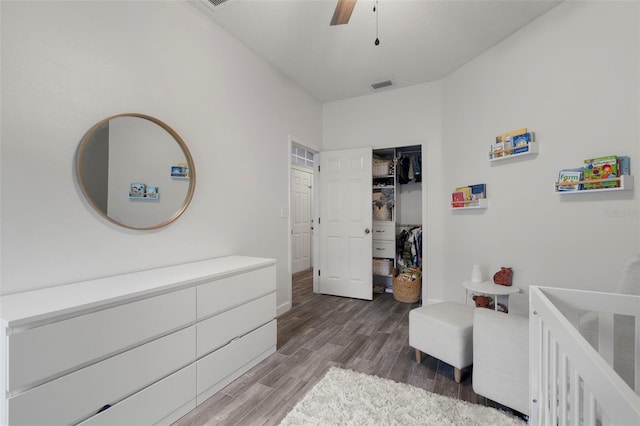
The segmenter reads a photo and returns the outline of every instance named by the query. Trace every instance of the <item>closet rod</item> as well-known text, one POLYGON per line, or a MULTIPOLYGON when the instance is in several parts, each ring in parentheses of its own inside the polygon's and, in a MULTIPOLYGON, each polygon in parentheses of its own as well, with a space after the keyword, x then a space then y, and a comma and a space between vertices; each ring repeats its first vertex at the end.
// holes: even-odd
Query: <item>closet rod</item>
POLYGON ((406 154, 420 153, 423 151, 419 150, 416 150, 412 151, 402 151, 398 152, 399 155, 406 154))

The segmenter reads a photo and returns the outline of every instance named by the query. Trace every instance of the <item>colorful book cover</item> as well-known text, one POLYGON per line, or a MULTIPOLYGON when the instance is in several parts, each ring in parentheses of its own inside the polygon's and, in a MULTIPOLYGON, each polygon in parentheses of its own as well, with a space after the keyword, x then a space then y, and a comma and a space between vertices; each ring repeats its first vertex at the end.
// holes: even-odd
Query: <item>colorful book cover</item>
MULTIPOLYGON (((617 156, 607 156, 584 160, 584 181, 607 179, 618 177, 617 156)), ((618 187, 619 183, 618 181, 611 181, 607 182, 599 182, 589 183, 585 182, 583 186, 584 189, 592 189, 618 187)))
POLYGON ((156 186, 147 186, 146 189, 145 193, 145 197, 151 199, 158 199, 159 194, 158 193, 158 187, 156 186))
POLYGON ((452 207, 457 208, 465 207, 465 203, 462 201, 465 201, 465 194, 462 192, 453 192, 452 195, 452 207))
POLYGON ((515 136, 527 133, 527 128, 522 128, 520 129, 519 129, 501 134, 496 137, 496 143, 503 142, 507 140, 510 140, 515 136))
POLYGON ((618 156, 618 168, 619 174, 620 176, 625 175, 630 175, 630 158, 627 156, 618 156))
POLYGON ((476 200, 486 198, 486 184, 475 184, 469 186, 471 194, 471 198, 472 200, 476 200))
POLYGON ((131 185, 130 183, 130 188, 129 197, 137 198, 138 197, 144 197, 145 195, 146 189, 146 185, 142 183, 132 183, 131 185))
POLYGON ((583 169, 579 169, 567 169, 559 171, 558 184, 563 184, 557 186, 557 191, 563 191, 561 192, 572 191, 578 191, 582 189, 582 184, 575 184, 583 180, 583 169))
POLYGON ((467 186, 463 187, 461 187, 455 188, 455 192, 462 192, 464 195, 464 201, 468 201, 471 200, 470 194, 471 196, 470 188, 467 186))
POLYGON ((513 136, 512 141, 512 153, 515 154, 527 152, 529 151, 530 142, 535 141, 535 137, 534 132, 528 132, 519 135, 513 136))

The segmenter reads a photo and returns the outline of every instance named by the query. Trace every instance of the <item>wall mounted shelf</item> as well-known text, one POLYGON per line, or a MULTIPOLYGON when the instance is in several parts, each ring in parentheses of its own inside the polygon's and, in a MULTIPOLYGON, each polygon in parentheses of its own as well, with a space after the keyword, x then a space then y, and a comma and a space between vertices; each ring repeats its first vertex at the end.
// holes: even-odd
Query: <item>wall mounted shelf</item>
POLYGON ((513 158, 526 156, 539 153, 539 144, 535 141, 531 141, 528 145, 528 150, 524 152, 521 152, 513 154, 502 153, 502 155, 498 157, 493 158, 493 153, 490 152, 488 155, 489 156, 488 161, 492 162, 499 161, 508 160, 513 158))
POLYGON ((480 209, 484 209, 488 208, 488 199, 484 198, 483 199, 467 201, 459 201, 451 202, 451 210, 459 210, 480 209), (463 207, 454 207, 453 204, 459 204, 464 202, 465 206, 463 207))
POLYGON ((585 180, 568 183, 564 182, 555 184, 555 192, 561 194, 578 194, 600 192, 632 190, 634 183, 634 179, 632 175, 623 175, 619 177, 609 179, 589 180, 585 181, 585 180), (620 182, 619 186, 615 187, 592 189, 585 189, 569 191, 559 191, 558 186, 578 185, 588 183, 598 183, 600 182, 620 182))

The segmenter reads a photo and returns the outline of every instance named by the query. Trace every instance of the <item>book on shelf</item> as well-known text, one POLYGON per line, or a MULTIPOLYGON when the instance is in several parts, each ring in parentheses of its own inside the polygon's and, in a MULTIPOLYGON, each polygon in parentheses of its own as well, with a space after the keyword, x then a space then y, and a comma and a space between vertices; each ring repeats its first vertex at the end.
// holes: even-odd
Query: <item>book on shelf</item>
POLYGON ((471 204, 469 205, 473 205, 475 206, 479 205, 479 200, 482 199, 486 198, 486 184, 475 184, 469 186, 471 195, 470 193, 471 204))
POLYGON ((145 196, 146 189, 146 185, 142 183, 131 183, 130 186, 129 197, 134 198, 141 198, 145 196))
POLYGON ((527 132, 527 127, 504 133, 496 136, 495 144, 491 145, 490 154, 490 159, 498 158, 518 153, 526 152, 530 149, 527 140, 531 141, 533 137, 533 132, 527 132), (520 144, 516 152, 516 139, 520 144))
POLYGON ((627 156, 618 156, 617 158, 619 175, 621 176, 624 175, 630 175, 630 158, 627 156))
POLYGON ((612 155, 584 160, 584 179, 583 189, 589 189, 610 188, 619 186, 619 181, 599 182, 590 183, 586 181, 594 180, 607 179, 618 177, 618 167, 617 156, 612 155))
POLYGON ((526 132, 521 134, 513 136, 511 144, 512 144, 512 154, 516 154, 520 153, 529 152, 530 147, 530 143, 535 141, 535 136, 534 132, 526 132))
POLYGON ((465 207, 465 202, 464 204, 465 199, 465 195, 462 191, 452 192, 452 207, 455 208, 460 208, 465 207))
POLYGON ((563 191, 561 192, 572 191, 578 191, 582 189, 582 184, 576 183, 582 181, 583 177, 583 168, 575 168, 573 169, 564 169, 559 172, 558 181, 557 191, 563 191))
POLYGON ((467 186, 463 187, 459 187, 455 188, 455 192, 461 192, 464 194, 464 198, 463 201, 468 201, 472 198, 470 197, 471 193, 470 188, 467 186))

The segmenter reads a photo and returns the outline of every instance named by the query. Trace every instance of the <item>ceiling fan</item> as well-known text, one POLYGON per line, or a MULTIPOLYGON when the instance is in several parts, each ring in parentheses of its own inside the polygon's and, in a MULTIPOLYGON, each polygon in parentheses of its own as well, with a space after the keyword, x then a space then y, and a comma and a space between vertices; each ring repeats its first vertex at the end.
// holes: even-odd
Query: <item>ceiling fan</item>
POLYGON ((330 26, 347 24, 353 11, 355 5, 357 0, 338 0, 333 16, 330 23, 330 26))

